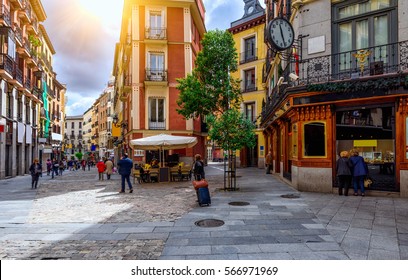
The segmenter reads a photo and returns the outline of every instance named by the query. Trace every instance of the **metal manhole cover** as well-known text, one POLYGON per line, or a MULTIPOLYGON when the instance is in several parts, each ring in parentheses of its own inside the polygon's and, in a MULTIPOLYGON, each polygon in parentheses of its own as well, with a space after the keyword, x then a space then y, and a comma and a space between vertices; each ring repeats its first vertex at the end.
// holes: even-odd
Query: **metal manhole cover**
POLYGON ((205 220, 200 220, 196 222, 195 223, 196 226, 203 227, 219 227, 223 225, 224 225, 224 221, 215 219, 203 219, 205 220))
POLYGON ((282 198, 295 199, 300 198, 300 196, 296 194, 284 194, 286 195, 281 195, 282 198))
POLYGON ((251 204, 248 202, 239 201, 236 201, 228 203, 229 205, 236 206, 246 206, 251 204))

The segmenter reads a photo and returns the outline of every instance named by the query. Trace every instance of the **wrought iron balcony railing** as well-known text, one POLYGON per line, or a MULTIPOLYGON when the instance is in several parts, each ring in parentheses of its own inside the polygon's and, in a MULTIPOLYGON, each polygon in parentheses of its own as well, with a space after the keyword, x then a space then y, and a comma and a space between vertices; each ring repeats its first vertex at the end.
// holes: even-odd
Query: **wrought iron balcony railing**
POLYGON ((9 55, 5 54, 0 54, 0 69, 2 69, 4 70, 12 76, 13 74, 14 63, 12 58, 9 55))
POLYGON ((258 50, 257 48, 253 48, 255 49, 248 50, 240 54, 240 64, 242 64, 258 60, 258 50))
POLYGON ((3 3, 1 6, 0 4, 0 19, 4 20, 10 27, 11 24, 10 12, 9 10, 3 3))
POLYGON ((156 82, 163 81, 167 81, 167 70, 161 69, 155 69, 147 68, 146 71, 146 81, 158 81, 156 82))
POLYGON ((167 38, 166 29, 167 28, 154 28, 146 27, 146 33, 145 35, 146 39, 159 40, 164 40, 167 38))
POLYGON ((160 121, 153 120, 149 119, 149 129, 152 130, 165 130, 166 128, 166 120, 160 121))
MULTIPOLYGON (((292 56, 289 63, 282 73, 280 77, 274 77, 277 82, 280 78, 284 80, 272 90, 271 98, 267 100, 266 105, 262 113, 262 119, 268 117, 285 98, 291 88, 301 87, 307 91, 333 91, 337 90, 348 91, 355 91, 362 87, 362 82, 364 81, 365 86, 375 86, 371 81, 395 74, 403 73, 408 71, 408 41, 400 42, 334 54, 298 60, 292 56)), ((387 82, 382 87, 390 86, 387 82)))

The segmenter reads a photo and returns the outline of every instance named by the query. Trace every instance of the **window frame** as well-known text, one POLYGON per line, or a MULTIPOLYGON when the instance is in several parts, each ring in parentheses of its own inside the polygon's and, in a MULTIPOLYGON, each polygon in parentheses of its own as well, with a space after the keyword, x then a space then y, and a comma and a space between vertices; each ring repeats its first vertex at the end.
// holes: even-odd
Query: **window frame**
POLYGON ((243 70, 243 77, 244 75, 243 83, 244 89, 243 87, 243 92, 249 92, 256 91, 257 89, 257 84, 256 86, 257 81, 256 76, 256 71, 255 67, 251 68, 250 68, 243 70), (248 72, 252 72, 251 77, 251 79, 247 79, 247 73, 250 73, 248 72), (250 80, 253 83, 249 83, 250 80))
POLYGON ((316 120, 312 121, 302 122, 302 157, 305 158, 326 158, 328 157, 328 153, 327 134, 327 122, 325 121, 319 120, 316 120), (313 156, 306 155, 306 140, 305 142, 306 133, 305 126, 314 123, 316 123, 323 124, 324 128, 324 155, 311 155, 313 156))
MULTIPOLYGON (((372 0, 363 1, 359 0, 349 0, 332 6, 332 16, 333 20, 332 25, 332 37, 333 35, 332 53, 337 54, 344 53, 344 57, 346 65, 342 69, 341 65, 343 65, 340 59, 341 55, 335 59, 339 60, 333 65, 338 65, 339 63, 338 69, 332 69, 334 73, 345 71, 349 71, 349 70, 357 67, 351 53, 357 50, 357 42, 356 38, 357 34, 357 27, 358 23, 367 20, 368 26, 368 46, 361 49, 365 49, 377 47, 374 28, 375 22, 375 18, 387 15, 387 23, 388 37, 386 45, 397 42, 398 38, 398 32, 391 32, 391 30, 398 28, 398 9, 397 0, 390 0, 390 6, 384 8, 370 11, 342 18, 340 18, 340 9, 354 5, 370 1, 372 0), (351 24, 351 50, 340 50, 340 25, 344 24, 349 23, 351 24), (349 65, 349 61, 353 61, 353 63, 349 65)), ((388 62, 395 63, 392 58, 388 58, 388 62)), ((377 46, 384 46, 382 43, 377 46)), ((377 54, 372 54, 373 56, 377 56, 377 54)), ((388 50, 382 50, 386 52, 388 50)))
POLYGON ((153 96, 148 98, 148 119, 149 129, 151 129, 154 127, 162 128, 166 128, 166 98, 162 96, 153 96), (156 115, 154 120, 153 121, 152 114, 153 114, 152 107, 152 102, 155 101, 155 111, 156 115), (160 108, 159 100, 163 100, 162 109, 162 118, 160 121, 160 115, 159 117, 160 112, 160 108), (152 126, 152 124, 156 124, 156 126, 152 126))

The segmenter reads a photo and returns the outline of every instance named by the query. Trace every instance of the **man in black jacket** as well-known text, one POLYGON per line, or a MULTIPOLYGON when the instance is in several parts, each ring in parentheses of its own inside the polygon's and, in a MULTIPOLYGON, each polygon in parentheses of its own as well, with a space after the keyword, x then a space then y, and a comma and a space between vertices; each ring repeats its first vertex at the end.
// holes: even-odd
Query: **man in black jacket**
POLYGON ((132 193, 133 191, 132 185, 130 181, 130 176, 132 172, 133 164, 132 160, 128 158, 128 154, 126 153, 125 153, 122 158, 122 159, 118 161, 119 173, 121 176, 121 191, 118 193, 124 193, 125 191, 125 180, 127 181, 129 189, 129 192, 132 193))

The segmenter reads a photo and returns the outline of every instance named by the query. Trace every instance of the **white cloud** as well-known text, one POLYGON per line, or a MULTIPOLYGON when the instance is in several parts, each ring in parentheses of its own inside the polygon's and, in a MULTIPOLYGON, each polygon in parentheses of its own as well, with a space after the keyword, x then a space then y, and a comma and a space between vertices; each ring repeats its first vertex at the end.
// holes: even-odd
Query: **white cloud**
MULTIPOLYGON (((66 110, 68 115, 79 115, 84 113, 93 103, 103 91, 111 75, 115 45, 119 37, 123 4, 123 0, 66 0, 62 1, 48 0, 42 0, 48 19, 44 23, 57 53, 54 59, 54 69, 60 82, 67 85, 68 104, 66 110)), ((229 28, 231 23, 241 18, 244 13, 244 2, 240 0, 203 0, 206 11, 206 24, 207 30, 219 29, 224 30, 229 28)), ((264 6, 263 0, 260 5, 264 6)))

